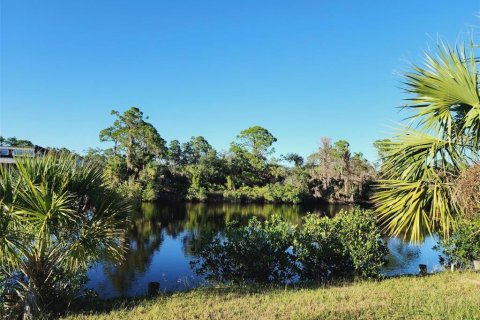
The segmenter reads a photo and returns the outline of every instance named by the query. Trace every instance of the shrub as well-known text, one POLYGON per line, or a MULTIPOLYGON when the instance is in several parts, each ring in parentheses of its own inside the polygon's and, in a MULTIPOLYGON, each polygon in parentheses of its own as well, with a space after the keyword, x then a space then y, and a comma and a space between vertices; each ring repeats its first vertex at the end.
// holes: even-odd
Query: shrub
POLYGON ((147 202, 154 201, 157 199, 157 191, 153 182, 150 181, 146 183, 146 184, 142 191, 142 200, 147 202))
POLYGON ((456 229, 449 238, 444 238, 439 241, 439 245, 435 248, 442 252, 441 263, 448 265, 453 264, 465 268, 469 268, 472 260, 480 259, 480 219, 473 220, 469 220, 461 221, 456 229))
POLYGON ((363 210, 358 207, 349 211, 344 211, 335 217, 333 221, 337 221, 338 225, 337 229, 343 246, 348 255, 353 268, 353 275, 362 278, 370 278, 378 276, 381 268, 386 262, 385 258, 388 252, 387 246, 383 240, 375 218, 374 213, 370 210, 363 210))
POLYGON ((234 190, 225 190, 223 193, 224 198, 231 201, 236 202, 255 202, 264 200, 264 194, 265 190, 264 187, 257 187, 259 186, 251 187, 247 186, 243 186, 239 188, 234 190))
POLYGON ((346 264, 348 257, 343 247, 339 234, 338 226, 335 221, 326 217, 320 217, 315 214, 310 214, 304 218, 302 227, 297 233, 295 239, 293 248, 297 260, 301 266, 299 272, 302 279, 307 280, 322 280, 332 276, 338 276, 350 268, 346 264))
POLYGON ((219 282, 248 283, 280 283, 288 281, 294 274, 294 262, 292 253, 288 251, 293 241, 295 228, 277 216, 273 216, 263 224, 255 217, 248 221, 248 225, 242 227, 235 223, 229 223, 222 235, 216 235, 209 239, 199 252, 200 259, 192 263, 196 265, 196 273, 206 275, 207 279, 219 282))
POLYGON ((302 191, 298 188, 292 185, 287 184, 283 185, 279 184, 270 184, 265 187, 266 191, 264 195, 264 199, 268 202, 279 203, 291 203, 296 204, 301 202, 303 196, 302 191))
POLYGON ((207 194, 205 188, 201 187, 190 187, 187 192, 186 199, 192 201, 198 201, 202 202, 207 200, 207 194))
POLYGON ((142 198, 142 187, 140 183, 136 181, 132 178, 128 180, 123 182, 119 185, 117 189, 119 193, 123 195, 125 198, 130 199, 134 202, 140 202, 142 198))
POLYGON ((294 250, 298 261, 302 267, 300 273, 301 277, 306 280, 314 280, 338 277, 347 277, 354 276, 362 278, 371 278, 378 277, 381 268, 385 263, 387 248, 382 239, 374 217, 372 211, 356 208, 349 211, 344 211, 332 219, 311 214, 304 218, 303 228, 298 232, 295 243, 294 250))
POLYGON ((242 227, 237 223, 229 224, 223 235, 213 235, 202 245, 199 254, 200 259, 194 262, 198 274, 206 275, 207 279, 222 282, 247 283, 251 282, 266 283, 284 283, 299 276, 302 280, 324 280, 342 277, 374 278, 379 276, 380 269, 386 261, 387 248, 381 237, 372 212, 367 210, 355 209, 347 212, 343 212, 333 219, 312 214, 305 217, 303 225, 300 229, 275 215, 262 224, 255 217, 250 220, 247 226, 242 227))
POLYGON ((256 186, 252 187, 246 186, 241 187, 235 190, 225 190, 223 194, 225 199, 236 202, 259 202, 282 203, 291 203, 296 204, 301 202, 305 194, 297 187, 288 184, 284 185, 280 184, 270 184, 262 187, 256 186))

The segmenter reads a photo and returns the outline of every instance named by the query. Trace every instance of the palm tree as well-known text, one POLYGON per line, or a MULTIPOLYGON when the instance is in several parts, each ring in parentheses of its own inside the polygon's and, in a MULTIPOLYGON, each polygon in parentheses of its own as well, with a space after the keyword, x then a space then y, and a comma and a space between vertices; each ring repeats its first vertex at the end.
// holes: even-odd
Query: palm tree
POLYGON ((58 154, 32 158, 17 158, 15 167, 0 167, 0 268, 18 282, 21 289, 19 296, 25 307, 24 314, 27 318, 38 312, 47 312, 51 306, 60 301, 65 288, 70 282, 65 276, 84 271, 90 263, 104 255, 108 255, 119 258, 122 252, 119 239, 123 231, 129 209, 128 203, 115 192, 108 188, 101 168, 92 163, 84 162, 69 154, 58 154))
POLYGON ((427 53, 424 67, 413 66, 413 71, 406 74, 405 80, 406 90, 411 96, 409 103, 405 108, 413 112, 408 124, 399 130, 397 136, 384 142, 385 158, 381 167, 382 179, 378 183, 374 199, 378 215, 386 230, 393 235, 401 235, 415 242, 421 240, 425 235, 437 232, 447 237, 454 228, 462 212, 452 199, 453 186, 460 173, 478 158, 480 130, 480 100, 478 86, 478 75, 473 45, 452 48, 444 44, 440 44, 436 55, 427 53))

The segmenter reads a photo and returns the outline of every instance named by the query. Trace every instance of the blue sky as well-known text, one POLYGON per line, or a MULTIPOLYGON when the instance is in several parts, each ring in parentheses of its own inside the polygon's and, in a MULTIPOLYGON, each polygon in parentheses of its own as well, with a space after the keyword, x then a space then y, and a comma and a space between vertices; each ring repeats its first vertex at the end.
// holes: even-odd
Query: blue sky
POLYGON ((113 122, 111 109, 123 110, 138 105, 166 140, 177 139, 184 141, 195 135, 202 135, 219 150, 225 149, 241 130, 253 125, 263 125, 279 139, 276 145, 277 155, 288 152, 307 155, 315 151, 322 136, 349 140, 353 151, 361 151, 372 161, 375 157, 372 141, 390 135, 391 125, 405 117, 396 107, 402 105, 401 72, 407 70, 410 62, 421 62, 422 51, 433 45, 439 37, 453 43, 466 39, 471 31, 478 32, 480 1, 304 1, 300 0, 138 1, 106 0, 56 1, 1 0, 1 78, 0 135, 29 139, 42 146, 66 147, 81 152, 89 147, 107 147, 98 141, 98 132, 113 122))

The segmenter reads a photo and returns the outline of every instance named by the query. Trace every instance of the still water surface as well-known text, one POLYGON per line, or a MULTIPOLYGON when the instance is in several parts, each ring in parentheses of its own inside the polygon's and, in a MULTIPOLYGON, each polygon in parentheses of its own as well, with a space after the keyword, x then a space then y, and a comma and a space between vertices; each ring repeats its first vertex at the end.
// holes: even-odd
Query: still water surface
MULTIPOLYGON (((161 291, 185 290, 203 284, 203 279, 195 274, 190 267, 190 262, 195 259, 195 247, 203 233, 222 231, 228 222, 235 220, 246 223, 251 216, 266 218, 275 212, 293 223, 299 223, 306 213, 312 212, 331 217, 343 209, 348 209, 348 206, 334 205, 310 205, 234 204, 195 204, 191 203, 175 204, 157 204, 149 203, 141 205, 143 209, 133 215, 131 224, 124 240, 129 246, 122 263, 114 264, 106 259, 95 265, 88 272, 89 281, 87 287, 94 289, 103 298, 123 296, 140 296, 146 293, 149 282, 160 282, 161 291)), ((436 240, 428 237, 423 244, 417 246, 406 243, 396 238, 387 238, 390 253, 389 262, 382 271, 387 275, 394 275, 417 272, 419 263, 427 264, 429 272, 440 269, 437 251, 433 250, 436 240)))

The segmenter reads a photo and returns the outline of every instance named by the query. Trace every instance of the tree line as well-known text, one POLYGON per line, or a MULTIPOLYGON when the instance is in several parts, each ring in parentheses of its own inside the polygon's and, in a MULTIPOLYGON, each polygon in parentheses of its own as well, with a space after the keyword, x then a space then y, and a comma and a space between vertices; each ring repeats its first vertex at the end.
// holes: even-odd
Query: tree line
POLYGON ((319 150, 305 159, 296 153, 288 153, 277 158, 273 157, 276 137, 266 129, 260 126, 253 126, 241 131, 230 145, 228 151, 218 151, 202 136, 196 136, 183 143, 178 140, 166 141, 139 108, 133 107, 124 112, 112 111, 114 118, 113 124, 99 132, 100 141, 109 143, 110 147, 103 149, 89 149, 84 157, 101 163, 112 186, 121 190, 129 196, 146 201, 152 201, 160 199, 202 201, 266 202, 297 203, 311 200, 350 203, 366 201, 376 175, 374 167, 361 153, 351 151, 349 143, 345 140, 333 141, 328 138, 322 138, 319 150))

